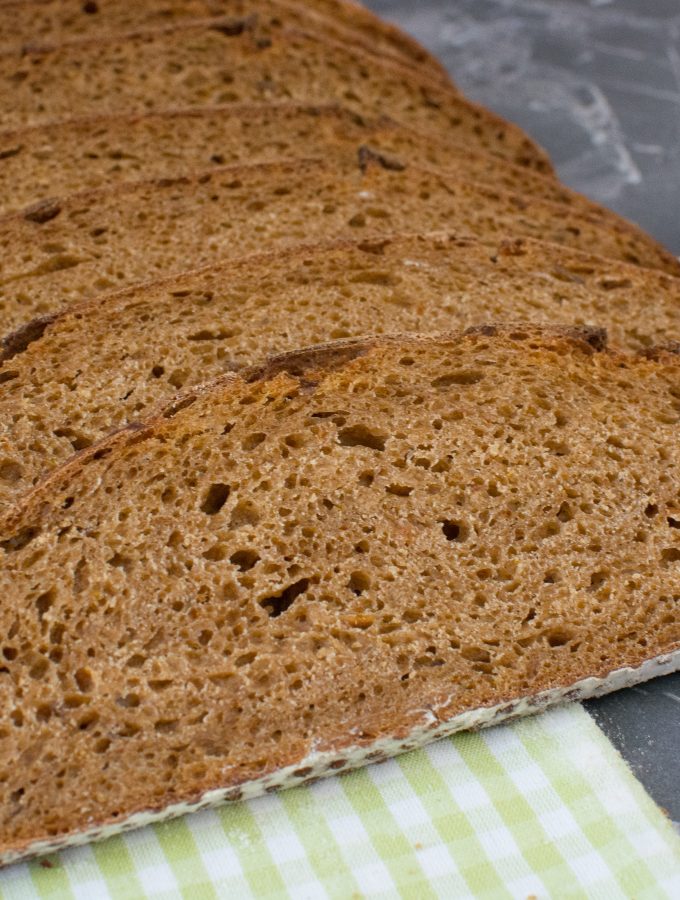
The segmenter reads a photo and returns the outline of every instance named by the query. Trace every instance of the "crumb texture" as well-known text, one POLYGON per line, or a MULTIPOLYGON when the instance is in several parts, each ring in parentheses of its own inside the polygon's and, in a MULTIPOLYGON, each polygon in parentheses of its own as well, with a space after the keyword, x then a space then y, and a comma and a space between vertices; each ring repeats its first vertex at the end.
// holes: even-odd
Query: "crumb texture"
POLYGON ((465 337, 372 339, 292 355, 187 395, 160 418, 109 438, 56 473, 0 525, 1 653, 0 690, 4 710, 0 774, 4 831, 12 845, 190 798, 209 788, 235 785, 301 759, 310 752, 399 735, 433 715, 438 719, 597 675, 677 649, 680 588, 680 499, 678 495, 680 363, 672 353, 637 359, 603 349, 600 333, 527 327, 477 329, 465 337))
POLYGON ((16 51, 26 46, 61 43, 66 35, 69 40, 106 38, 107 33, 132 31, 150 27, 166 27, 186 23, 193 19, 229 16, 231 32, 256 23, 262 28, 277 30, 283 26, 316 31, 367 49, 371 49, 427 71, 433 76, 448 80, 443 66, 410 36, 386 23, 359 4, 350 5, 336 0, 200 0, 173 0, 172 6, 155 3, 131 3, 127 0, 105 0, 66 4, 58 0, 27 3, 22 0, 5 0, 0 7, 0 51, 16 51))
POLYGON ((482 321, 517 321, 606 326, 612 343, 636 352, 655 346, 680 333, 680 286, 674 279, 532 241, 518 241, 494 247, 442 235, 398 238, 338 247, 319 247, 254 258, 167 280, 86 304, 51 320, 36 320, 6 344, 4 364, 0 368, 0 420, 6 424, 0 438, 0 509, 6 507, 49 470, 115 428, 148 415, 159 404, 170 402, 177 391, 258 362, 265 356, 324 341, 394 331, 433 333, 472 326, 482 321))
POLYGON ((491 189, 465 179, 463 168, 448 175, 413 166, 398 171, 374 159, 362 166, 354 153, 326 161, 309 160, 222 168, 167 181, 138 183, 41 202, 18 215, 0 219, 0 316, 5 332, 69 303, 132 284, 258 251, 265 247, 271 250, 314 239, 363 239, 398 231, 447 229, 496 244, 510 234, 538 238, 629 262, 676 270, 679 263, 651 239, 626 226, 558 204, 491 189))
POLYGON ((0 214, 18 210, 40 200, 80 190, 101 187, 128 180, 179 177, 188 171, 233 164, 267 162, 304 155, 330 157, 341 151, 360 154, 364 163, 380 157, 395 170, 410 163, 456 171, 463 167, 471 180, 592 211, 596 208, 555 180, 475 147, 463 137, 444 141, 383 117, 371 119, 339 106, 310 106, 279 102, 230 105, 136 115, 104 116, 72 120, 0 133, 0 214))
POLYGON ((547 157, 519 128, 468 102, 438 78, 363 51, 347 42, 299 31, 262 29, 256 20, 246 19, 194 23, 169 29, 150 29, 123 37, 112 34, 95 41, 66 44, 49 49, 0 55, 0 80, 11 87, 12 102, 3 111, 3 128, 8 129, 69 118, 75 109, 80 116, 122 112, 143 113, 186 106, 208 106, 239 103, 293 101, 319 103, 335 101, 367 116, 389 115, 445 140, 460 140, 536 170, 553 173, 547 157))

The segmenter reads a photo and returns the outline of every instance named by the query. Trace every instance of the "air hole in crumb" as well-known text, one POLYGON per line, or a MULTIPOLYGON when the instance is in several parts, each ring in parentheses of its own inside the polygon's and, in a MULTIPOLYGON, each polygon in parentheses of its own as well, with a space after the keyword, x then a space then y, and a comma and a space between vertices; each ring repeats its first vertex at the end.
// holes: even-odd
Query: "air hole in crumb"
POLYGON ((574 517, 570 506, 566 501, 561 504, 557 513, 557 517, 561 522, 565 523, 571 520, 574 517))
POLYGON ((662 563, 666 566, 676 562, 680 561, 680 548, 671 547, 673 548, 666 548, 662 551, 661 556, 662 563))
POLYGON ((161 733, 172 733, 177 730, 178 720, 164 719, 163 720, 159 720, 154 724, 154 728, 156 732, 161 733))
POLYGON ((74 675, 75 680, 79 690, 84 693, 88 693, 93 689, 94 681, 91 670, 87 668, 79 668, 74 675))
POLYGON ((226 558, 228 551, 227 546, 223 543, 218 542, 203 552, 202 557, 211 562, 221 561, 226 558))
POLYGON ((17 482, 21 479, 23 470, 20 464, 10 459, 0 461, 0 480, 8 482, 13 484, 17 482))
POLYGON ((39 620, 42 620, 44 616, 53 604, 56 596, 53 588, 38 596, 35 602, 39 620))
POLYGON ((255 660, 256 656, 255 651, 251 651, 241 655, 234 660, 234 664, 238 667, 243 667, 250 664, 255 660))
POLYGON ((43 657, 39 657, 29 670, 28 675, 34 680, 39 680, 43 678, 47 672, 49 665, 48 660, 43 657))
POLYGON ((261 605, 272 618, 277 617, 288 610, 295 600, 307 590, 309 586, 309 579, 303 578, 285 588, 277 594, 271 595, 259 601, 261 605))
POLYGON ((39 528, 29 527, 10 538, 0 542, 0 547, 7 552, 19 551, 28 545, 40 532, 39 528))
POLYGON ((368 574, 362 571, 355 571, 351 573, 348 585, 353 594, 360 595, 371 587, 371 580, 368 574))
POLYGON ((486 663, 490 662, 491 657, 489 651, 476 646, 468 646, 462 648, 460 651, 461 656, 468 661, 486 663))
POLYGON ((349 447, 358 446, 364 446, 373 450, 384 451, 387 435, 383 433, 373 430, 362 424, 358 424, 342 429, 338 435, 338 441, 340 445, 349 447))
POLYGON ((97 723, 99 719, 98 714, 94 711, 89 711, 77 721, 77 723, 79 730, 83 731, 87 730, 97 723))
POLYGON ((208 515, 214 515, 221 510, 229 496, 230 492, 230 486, 220 483, 215 483, 210 486, 203 502, 200 507, 202 511, 208 515))
POLYGON ((121 696, 116 699, 116 704, 123 708, 137 708, 140 704, 140 697, 135 693, 129 693, 129 694, 121 696))
POLYGON ((604 571, 597 571, 592 574, 590 580, 590 589, 594 591, 598 589, 604 584, 608 577, 608 573, 604 571))
POLYGON ((554 648, 566 645, 573 637, 573 634, 567 629, 555 627, 545 633, 546 638, 548 643, 551 648, 554 648))
POLYGON ((466 529, 462 524, 453 520, 444 519, 440 521, 443 533, 447 540, 453 542, 461 542, 465 540, 466 534, 466 529))
POLYGON ((265 441, 266 434, 259 432, 247 435, 242 442, 242 449, 248 451, 253 449, 265 441))
POLYGON ((260 559, 258 553, 252 550, 238 550, 230 558, 230 562, 238 567, 242 571, 247 571, 253 568, 260 559))
POLYGON ((676 529, 680 529, 680 520, 676 519, 672 517, 667 517, 667 522, 669 527, 676 529))
POLYGON ((654 504, 648 504, 644 511, 647 518, 652 518, 658 514, 658 505, 654 504))
POLYGON ((143 655, 139 654, 134 654, 126 661, 126 666, 132 668, 139 668, 143 666, 146 661, 146 659, 143 655))
POLYGON ((409 496, 412 492, 413 488, 409 486, 398 484, 391 484, 386 487, 386 492, 392 494, 396 496, 405 497, 409 496))
POLYGON ((298 433, 290 434, 285 437, 285 444, 289 447, 295 449, 299 449, 305 446, 306 442, 305 435, 298 433))
POLYGON ((471 385, 477 383, 483 379, 484 375, 482 372, 472 370, 466 371, 462 370, 449 373, 434 379, 431 383, 434 388, 446 388, 454 386, 458 386, 471 385))
POLYGON ((128 557, 116 551, 113 556, 107 560, 108 564, 113 567, 122 569, 126 572, 128 572, 132 564, 132 560, 128 557))

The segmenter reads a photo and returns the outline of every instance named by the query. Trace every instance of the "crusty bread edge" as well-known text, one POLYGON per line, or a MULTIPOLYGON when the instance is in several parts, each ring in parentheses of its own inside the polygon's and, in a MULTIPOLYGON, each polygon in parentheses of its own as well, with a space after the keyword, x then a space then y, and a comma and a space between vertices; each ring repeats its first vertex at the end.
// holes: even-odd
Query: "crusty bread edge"
POLYGON ((537 713, 560 702, 583 700, 625 688, 680 670, 680 649, 651 658, 635 668, 625 667, 614 670, 604 677, 589 676, 571 685, 561 686, 494 705, 465 711, 441 722, 434 708, 422 710, 422 721, 404 735, 384 737, 367 743, 350 744, 323 751, 314 750, 298 761, 261 777, 245 781, 235 786, 210 789, 199 796, 165 806, 135 812, 120 820, 109 820, 53 838, 26 843, 19 847, 0 850, 0 866, 95 841, 103 840, 121 833, 229 802, 252 799, 273 791, 297 786, 400 754, 463 730, 476 730, 537 713))

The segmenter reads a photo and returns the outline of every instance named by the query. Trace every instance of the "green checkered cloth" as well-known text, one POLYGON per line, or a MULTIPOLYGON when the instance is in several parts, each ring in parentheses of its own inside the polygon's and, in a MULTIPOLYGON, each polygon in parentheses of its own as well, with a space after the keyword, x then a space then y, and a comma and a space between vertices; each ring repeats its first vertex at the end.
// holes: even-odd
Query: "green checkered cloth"
POLYGON ((5 900, 17 898, 177 898, 281 898, 357 900, 361 898, 570 898, 680 898, 680 839, 602 733, 579 705, 570 705, 529 720, 476 733, 463 733, 393 760, 304 787, 197 814, 49 857, 47 861, 16 865, 0 874, 0 896, 5 900))

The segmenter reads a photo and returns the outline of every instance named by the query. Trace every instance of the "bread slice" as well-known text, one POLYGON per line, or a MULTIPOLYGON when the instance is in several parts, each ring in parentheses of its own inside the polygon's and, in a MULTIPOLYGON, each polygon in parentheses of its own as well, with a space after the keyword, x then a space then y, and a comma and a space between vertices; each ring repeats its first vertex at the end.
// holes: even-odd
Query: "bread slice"
POLYGON ((477 329, 468 336, 371 338, 294 354, 184 396, 156 419, 136 424, 77 456, 41 486, 0 527, 0 612, 4 642, 1 859, 7 862, 195 809, 338 772, 454 731, 536 711, 550 703, 604 692, 680 668, 680 511, 677 488, 680 471, 680 358, 662 351, 647 359, 606 351, 601 332, 517 327, 477 329))
POLYGON ((519 129, 486 110, 469 103, 441 83, 414 72, 411 68, 384 61, 339 42, 298 31, 282 30, 264 35, 251 18, 239 20, 209 20, 173 28, 144 30, 137 33, 70 43, 51 49, 28 51, 22 56, 0 55, 0 78, 11 86, 3 114, 2 129, 46 123, 52 120, 102 113, 147 112, 174 106, 203 106, 250 102, 293 101, 308 103, 339 102, 364 115, 389 115, 424 132, 485 149, 516 162, 547 173, 553 172, 547 156, 519 129))
POLYGON ((571 212, 568 207, 481 187, 465 180, 464 168, 459 180, 412 166, 395 172, 388 161, 371 157, 357 162, 340 156, 336 160, 291 162, 219 169, 181 179, 121 185, 107 191, 82 193, 36 205, 21 215, 0 218, 0 322, 5 333, 41 314, 53 312, 66 303, 88 298, 96 293, 268 248, 277 249, 314 237, 318 240, 370 238, 390 231, 450 229, 494 243, 508 235, 534 236, 677 272, 678 261, 640 231, 597 215, 571 212))
POLYGON ((20 50, 25 45, 52 44, 76 37, 95 38, 112 31, 128 31, 144 27, 163 26, 180 23, 184 20, 214 17, 240 17, 256 14, 262 19, 273 20, 275 25, 295 25, 333 35, 356 46, 396 58, 400 62, 426 69, 430 75, 449 81, 446 71, 439 61, 409 35, 378 17, 362 6, 342 0, 270 0, 173 0, 171 5, 145 0, 133 3, 128 0, 106 0, 102 2, 84 2, 77 0, 6 0, 0 4, 0 52, 20 50))
POLYGON ((334 153, 343 147, 350 151, 363 146, 365 156, 372 152, 388 157, 395 167, 407 162, 451 170, 465 169, 470 179, 500 188, 569 204, 595 206, 554 179, 462 143, 440 141, 383 116, 373 121, 341 107, 275 103, 263 103, 164 111, 146 115, 100 116, 59 122, 0 133, 0 215, 49 197, 137 178, 177 178, 189 170, 221 165, 262 162, 297 156, 334 153))
POLYGON ((534 241, 516 241, 493 247, 445 235, 395 237, 374 242, 304 248, 249 258, 96 299, 51 318, 40 319, 5 339, 0 370, 0 511, 6 509, 39 478, 77 451, 172 399, 176 391, 247 366, 267 355, 295 349, 324 340, 400 330, 431 332, 467 327, 494 319, 605 326, 616 345, 637 350, 680 337, 680 281, 658 273, 614 263, 534 241))

